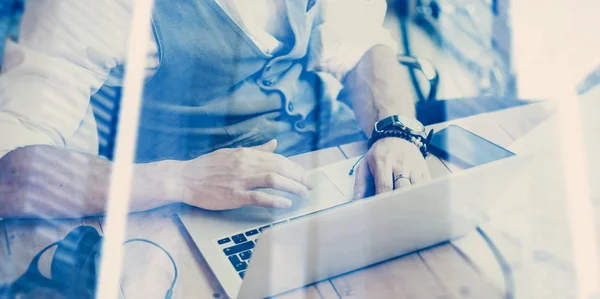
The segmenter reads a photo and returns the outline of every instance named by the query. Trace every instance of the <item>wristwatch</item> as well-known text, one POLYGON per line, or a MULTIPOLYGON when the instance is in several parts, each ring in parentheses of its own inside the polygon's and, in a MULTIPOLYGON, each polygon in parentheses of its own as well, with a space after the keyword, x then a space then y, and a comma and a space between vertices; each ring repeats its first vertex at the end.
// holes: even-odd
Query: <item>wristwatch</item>
POLYGON ((373 132, 368 144, 370 148, 377 140, 388 137, 395 137, 404 139, 416 145, 419 149, 424 157, 426 157, 428 152, 427 147, 433 135, 433 129, 426 133, 425 128, 418 120, 412 117, 400 115, 392 115, 381 120, 375 123, 373 132))

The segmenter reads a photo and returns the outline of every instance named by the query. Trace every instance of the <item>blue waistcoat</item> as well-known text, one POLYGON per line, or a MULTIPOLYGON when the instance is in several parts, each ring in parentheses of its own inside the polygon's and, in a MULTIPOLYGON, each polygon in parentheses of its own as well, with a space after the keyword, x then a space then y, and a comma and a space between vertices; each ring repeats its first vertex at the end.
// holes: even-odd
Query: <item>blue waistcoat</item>
POLYGON ((312 29, 319 25, 313 22, 319 4, 306 11, 310 0, 285 0, 289 22, 294 38, 283 42, 288 46, 273 55, 265 55, 214 0, 156 0, 153 15, 153 28, 159 49, 160 66, 156 73, 145 83, 143 97, 136 159, 138 163, 167 159, 188 160, 220 148, 258 145, 275 137, 280 142, 276 152, 286 155, 291 155, 362 137, 353 112, 345 101, 336 99, 338 95, 328 92, 328 80, 324 80, 324 75, 307 69, 307 50, 312 29))

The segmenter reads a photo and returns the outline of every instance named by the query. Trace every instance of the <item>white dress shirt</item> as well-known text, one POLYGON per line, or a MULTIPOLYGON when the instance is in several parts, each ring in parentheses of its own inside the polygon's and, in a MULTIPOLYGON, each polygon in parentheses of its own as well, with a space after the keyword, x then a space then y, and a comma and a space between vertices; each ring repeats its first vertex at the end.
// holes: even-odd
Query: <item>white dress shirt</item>
MULTIPOLYGON (((6 42, 3 67, 0 77, 0 157, 15 148, 36 144, 47 144, 95 154, 98 149, 98 139, 96 125, 89 97, 104 84, 119 85, 121 81, 132 9, 130 0, 28 0, 21 25, 19 42, 6 42)), ((308 52, 309 66, 321 71, 328 72, 341 81, 348 71, 352 69, 367 50, 378 44, 387 45, 396 51, 396 44, 383 25, 386 9, 386 0, 317 0, 316 5, 323 5, 317 18, 322 25, 313 29, 308 52)), ((267 56, 282 46, 277 37, 292 34, 283 29, 287 27, 284 1, 280 0, 211 0, 217 2, 267 56)), ((160 64, 157 44, 153 32, 149 32, 151 41, 147 59, 146 76, 151 76, 160 64)))

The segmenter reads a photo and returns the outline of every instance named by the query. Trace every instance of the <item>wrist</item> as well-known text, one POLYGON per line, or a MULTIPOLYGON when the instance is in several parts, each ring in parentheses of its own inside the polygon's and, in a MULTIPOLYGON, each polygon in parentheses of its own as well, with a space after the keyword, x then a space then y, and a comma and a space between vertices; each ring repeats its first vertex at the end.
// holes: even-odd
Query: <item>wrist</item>
POLYGON ((432 131, 427 134, 424 126, 416 119, 412 117, 404 115, 392 115, 375 122, 373 130, 368 143, 369 148, 376 142, 381 139, 391 137, 400 138, 414 144, 420 151, 424 157, 426 157, 428 148, 427 147, 432 136, 432 131))
POLYGON ((180 172, 180 161, 170 160, 164 160, 162 161, 141 164, 137 164, 135 168, 132 188, 132 204, 135 203, 144 210, 150 206, 159 206, 183 201, 183 192, 181 187, 180 172))

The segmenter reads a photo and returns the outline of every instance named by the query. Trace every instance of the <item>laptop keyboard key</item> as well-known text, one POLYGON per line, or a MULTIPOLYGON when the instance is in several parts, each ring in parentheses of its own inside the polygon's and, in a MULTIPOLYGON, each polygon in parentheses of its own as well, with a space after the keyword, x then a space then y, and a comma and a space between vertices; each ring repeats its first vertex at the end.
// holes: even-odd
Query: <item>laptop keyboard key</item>
POLYGON ((246 236, 245 238, 244 234, 239 234, 231 237, 235 244, 239 244, 247 241, 246 236))
POLYGON ((241 271, 243 272, 239 272, 240 278, 242 278, 243 280, 245 273, 245 271, 241 271))
POLYGON ((235 270, 239 272, 239 271, 243 271, 247 269, 247 263, 242 261, 242 262, 235 265, 234 266, 235 270))
POLYGON ((251 230, 245 233, 246 236, 251 236, 255 235, 259 233, 258 230, 254 229, 255 230, 251 230))
POLYGON ((259 229, 260 233, 261 232, 266 229, 270 227, 269 225, 261 227, 259 229))
POLYGON ((249 251, 245 251, 239 254, 239 255, 242 260, 246 260, 250 259, 252 254, 251 251, 247 250, 249 251))
POLYGON ((223 251, 227 256, 235 254, 254 248, 255 244, 251 241, 248 242, 242 243, 231 247, 225 248, 223 251))
POLYGON ((225 244, 230 242, 232 240, 229 238, 225 238, 218 240, 218 244, 220 245, 225 244))
POLYGON ((237 255, 232 255, 228 257, 230 261, 234 266, 242 262, 238 257, 237 255))

